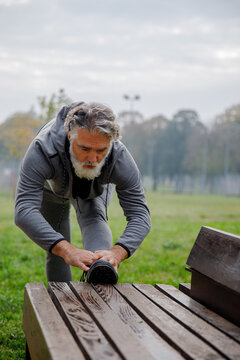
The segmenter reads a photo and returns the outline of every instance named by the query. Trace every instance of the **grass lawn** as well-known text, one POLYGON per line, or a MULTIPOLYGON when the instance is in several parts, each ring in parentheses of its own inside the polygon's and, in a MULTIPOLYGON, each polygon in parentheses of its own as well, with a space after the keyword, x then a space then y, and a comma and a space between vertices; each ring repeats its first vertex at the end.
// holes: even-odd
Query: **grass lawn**
MULTIPOLYGON (((177 286, 181 282, 190 282, 190 274, 185 270, 186 260, 202 224, 240 235, 240 199, 232 197, 184 195, 171 195, 156 193, 146 193, 152 218, 152 230, 141 246, 132 257, 127 260, 119 267, 119 282, 140 283, 165 283, 177 286)), ((13 197, 8 193, 3 191, 0 195, 0 248, 1 252, 0 263, 0 360, 13 359, 24 359, 24 351, 25 341, 21 323, 22 319, 23 293, 24 285, 28 282, 43 281, 46 285, 44 266, 44 252, 30 240, 13 224, 13 197)), ((109 221, 115 242, 126 224, 116 198, 114 198, 109 211, 109 221)), ((72 240, 73 244, 81 247, 81 238, 74 214, 72 214, 72 240)), ((73 277, 75 281, 79 280, 82 270, 73 268, 73 277)))

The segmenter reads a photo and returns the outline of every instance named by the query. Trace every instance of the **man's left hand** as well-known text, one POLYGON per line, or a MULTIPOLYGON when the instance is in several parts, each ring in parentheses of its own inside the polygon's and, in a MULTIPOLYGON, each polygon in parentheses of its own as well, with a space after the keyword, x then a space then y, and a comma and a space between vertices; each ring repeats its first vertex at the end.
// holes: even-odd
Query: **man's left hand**
POLYGON ((102 257, 100 258, 104 260, 105 260, 112 264, 117 273, 118 269, 118 268, 121 262, 122 261, 128 257, 128 254, 126 250, 122 247, 118 245, 116 245, 111 248, 112 249, 106 250, 98 250, 94 252, 102 257))

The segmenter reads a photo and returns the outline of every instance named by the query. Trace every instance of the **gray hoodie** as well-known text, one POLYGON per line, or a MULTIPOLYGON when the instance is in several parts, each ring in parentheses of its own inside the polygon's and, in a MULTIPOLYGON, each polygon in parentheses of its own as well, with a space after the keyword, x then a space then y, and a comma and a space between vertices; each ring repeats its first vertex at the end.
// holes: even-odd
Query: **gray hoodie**
MULTIPOLYGON (((40 213, 40 211, 44 188, 50 190, 57 196, 61 198, 73 200, 72 190, 73 178, 70 161, 66 154, 65 144, 66 140, 66 133, 64 129, 64 120, 69 110, 81 103, 75 103, 71 105, 63 107, 56 118, 45 125, 40 131, 29 147, 23 160, 17 187, 15 207, 15 223, 35 242, 45 250, 48 251, 64 236, 54 230, 40 213)), ((142 185, 139 171, 132 157, 124 145, 119 141, 115 141, 99 177, 92 181, 90 191, 86 200, 95 199, 103 193, 104 188, 110 184, 115 184, 117 195, 127 221, 127 225, 124 232, 117 243, 125 248, 130 256, 137 249, 149 231, 151 224, 149 212, 146 202, 142 185)))

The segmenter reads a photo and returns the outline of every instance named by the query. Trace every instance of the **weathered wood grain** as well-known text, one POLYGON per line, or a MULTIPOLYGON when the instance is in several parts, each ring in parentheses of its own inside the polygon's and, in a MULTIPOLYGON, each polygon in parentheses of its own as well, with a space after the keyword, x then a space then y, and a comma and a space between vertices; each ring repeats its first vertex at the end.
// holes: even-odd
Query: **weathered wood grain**
POLYGON ((46 360, 50 359, 67 360, 79 360, 84 359, 83 355, 73 338, 65 324, 54 305, 43 283, 29 283, 25 285, 23 315, 23 326, 27 341, 30 354, 32 360, 37 360, 42 359, 46 360))
POLYGON ((145 296, 141 292, 137 293, 135 288, 129 284, 118 284, 113 286, 118 290, 145 321, 149 323, 152 328, 157 332, 174 347, 184 355, 188 359, 204 360, 208 359, 210 360, 223 358, 221 355, 203 341, 189 331, 145 296))
POLYGON ((162 284, 156 284, 155 287, 162 292, 179 303, 180 304, 199 316, 232 338, 236 341, 240 343, 240 328, 224 318, 220 316, 195 300, 186 295, 174 287, 174 286, 162 284))
POLYGON ((185 308, 150 285, 146 284, 135 285, 134 286, 157 305, 174 319, 179 322, 193 333, 203 340, 211 346, 221 354, 227 358, 235 360, 239 360, 240 352, 240 345, 217 329, 185 308))
POLYGON ((84 359, 91 360, 107 359, 146 360, 157 359, 180 360, 181 358, 202 360, 229 359, 240 359, 240 328, 209 310, 199 303, 172 286, 156 284, 156 289, 150 285, 142 285, 118 284, 114 286, 108 285, 92 285, 85 283, 72 283, 68 285, 64 283, 49 283, 49 291, 51 295, 51 299, 43 283, 31 283, 26 285, 24 297, 23 320, 24 329, 30 353, 26 352, 27 356, 33 360, 66 360, 84 359))
POLYGON ((123 322, 129 326, 147 348, 154 358, 158 360, 161 353, 161 359, 175 360, 182 359, 182 356, 173 348, 156 333, 147 323, 143 322, 142 318, 135 311, 119 293, 112 285, 101 285, 97 284, 92 286, 96 291, 108 305, 120 318, 123 322))
POLYGON ((88 283, 70 282, 70 286, 73 291, 87 309, 91 314, 95 321, 108 339, 120 353, 124 359, 133 360, 140 360, 153 359, 153 357, 150 353, 134 333, 110 308, 104 301, 88 283))
POLYGON ((73 336, 85 355, 93 360, 107 360, 120 359, 120 356, 107 340, 85 308, 73 293, 67 284, 62 282, 50 282, 48 287, 52 299, 73 336))

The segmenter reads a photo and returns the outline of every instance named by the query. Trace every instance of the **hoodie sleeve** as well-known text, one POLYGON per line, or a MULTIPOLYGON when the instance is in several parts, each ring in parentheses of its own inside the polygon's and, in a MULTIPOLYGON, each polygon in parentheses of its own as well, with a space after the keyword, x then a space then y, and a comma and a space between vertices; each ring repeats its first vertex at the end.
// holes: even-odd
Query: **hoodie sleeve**
POLYGON ((128 223, 122 236, 118 240, 116 244, 119 244, 127 250, 129 255, 132 255, 134 251, 138 248, 150 230, 151 228, 151 220, 145 197, 140 174, 136 164, 127 149, 124 146, 120 151, 120 153, 115 164, 113 172, 110 180, 116 185, 116 190, 120 204, 123 209, 124 214, 128 223))
POLYGON ((53 175, 54 171, 47 157, 43 152, 38 142, 34 141, 30 146, 23 160, 21 168, 20 175, 16 190, 15 213, 15 224, 19 227, 36 243, 45 250, 49 251, 51 247, 55 242, 63 239, 63 236, 52 228, 42 215, 40 211, 43 195, 43 188, 46 179, 50 179, 53 175))

